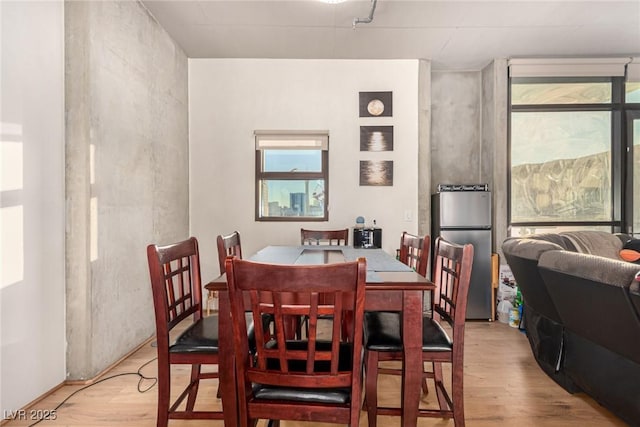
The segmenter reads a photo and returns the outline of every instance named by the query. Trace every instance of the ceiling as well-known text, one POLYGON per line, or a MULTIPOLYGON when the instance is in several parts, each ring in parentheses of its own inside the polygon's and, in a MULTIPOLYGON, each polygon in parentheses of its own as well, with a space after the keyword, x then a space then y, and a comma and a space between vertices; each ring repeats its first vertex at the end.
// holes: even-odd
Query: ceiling
POLYGON ((434 70, 479 70, 496 58, 535 57, 640 56, 640 1, 592 0, 583 1, 567 0, 501 0, 495 1, 473 0, 468 1, 450 0, 377 0, 373 22, 353 26, 354 18, 368 19, 374 0, 349 0, 339 4, 327 4, 317 0, 200 1, 188 0, 141 0, 166 30, 191 58, 288 58, 311 59, 429 59, 434 70))

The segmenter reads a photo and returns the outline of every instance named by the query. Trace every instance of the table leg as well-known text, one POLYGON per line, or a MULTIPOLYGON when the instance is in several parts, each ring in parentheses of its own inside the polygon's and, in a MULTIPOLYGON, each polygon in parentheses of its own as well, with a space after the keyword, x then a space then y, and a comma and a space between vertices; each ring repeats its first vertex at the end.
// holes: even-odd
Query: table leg
POLYGON ((422 292, 405 290, 403 293, 403 318, 402 330, 404 353, 402 383, 402 413, 401 424, 405 427, 415 427, 417 423, 420 398, 423 365, 422 360, 422 292))
POLYGON ((229 295, 227 291, 221 291, 218 294, 219 304, 219 376, 224 416, 224 425, 227 427, 234 427, 238 426, 238 409, 235 366, 230 305, 229 295))

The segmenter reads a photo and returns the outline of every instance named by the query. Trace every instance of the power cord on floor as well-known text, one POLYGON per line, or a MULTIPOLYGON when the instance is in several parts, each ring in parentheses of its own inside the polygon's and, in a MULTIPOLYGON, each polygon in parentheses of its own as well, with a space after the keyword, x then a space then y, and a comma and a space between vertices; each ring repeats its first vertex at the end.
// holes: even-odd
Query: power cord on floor
MULTIPOLYGON (((141 365, 136 372, 129 372, 116 374, 103 378, 76 390, 68 396, 50 412, 54 413, 76 394, 88 388, 103 382, 117 377, 135 375, 139 377, 137 388, 139 393, 144 393, 150 390, 156 385, 158 380, 157 377, 148 377, 141 373, 142 369, 158 358, 155 357, 141 365), (146 380, 153 380, 153 384, 142 390, 142 383, 146 380)), ((42 418, 28 426, 32 427, 48 419, 42 418)))

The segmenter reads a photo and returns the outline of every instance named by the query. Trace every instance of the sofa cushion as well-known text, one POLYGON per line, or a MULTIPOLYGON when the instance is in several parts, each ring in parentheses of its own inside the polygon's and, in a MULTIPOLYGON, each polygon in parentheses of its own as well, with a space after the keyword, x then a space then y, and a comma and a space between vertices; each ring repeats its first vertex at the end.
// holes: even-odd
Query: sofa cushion
POLYGON ((563 250, 564 248, 557 243, 545 240, 536 236, 527 236, 527 238, 509 238, 504 241, 502 247, 503 253, 508 254, 522 258, 537 261, 542 253, 551 250, 563 250))
POLYGON ((561 234, 557 233, 539 233, 524 237, 537 240, 542 240, 559 245, 566 250, 572 251, 576 251, 576 249, 572 242, 566 237, 561 234))
POLYGON ((621 238, 614 234, 602 231, 597 231, 583 230, 579 231, 562 232, 560 234, 568 239, 575 247, 575 251, 581 253, 595 255, 620 260, 620 251, 623 245, 621 238))

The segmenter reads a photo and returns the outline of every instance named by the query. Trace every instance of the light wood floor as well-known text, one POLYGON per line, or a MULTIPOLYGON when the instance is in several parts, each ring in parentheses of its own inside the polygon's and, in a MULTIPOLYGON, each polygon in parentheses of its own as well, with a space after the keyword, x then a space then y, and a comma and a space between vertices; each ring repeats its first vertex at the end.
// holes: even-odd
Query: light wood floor
MULTIPOLYGON (((571 395, 559 387, 542 372, 533 359, 526 337, 522 332, 498 322, 468 322, 465 340, 465 413, 468 426, 505 426, 534 427, 575 425, 585 427, 625 426, 625 424, 584 394, 571 395)), ((43 421, 37 426, 128 427, 154 427, 155 423, 157 389, 153 387, 146 393, 138 393, 138 376, 125 375, 96 384, 76 394, 56 411, 57 419, 53 421, 43 421)), ((146 362, 155 357, 155 348, 147 345, 120 364, 105 376, 124 373, 134 373, 146 362)), ((382 376, 379 385, 380 404, 399 404, 399 377, 382 376)), ((81 386, 64 386, 42 400, 33 409, 51 410, 81 386)), ((199 402, 208 405, 220 405, 215 396, 218 381, 210 381, 200 388, 199 402)), ((223 426, 221 421, 176 421, 170 421, 170 427, 182 427, 223 426)), ((421 418, 417 426, 453 427, 453 421, 421 418)), ((379 427, 400 426, 398 417, 378 417, 379 427)), ((156 364, 154 360, 142 369, 143 374, 150 377, 155 376, 156 364)), ((326 424, 282 422, 283 427, 307 426, 320 427, 326 424)), ((32 425, 33 421, 15 421, 4 424, 11 427, 32 425)), ((366 412, 362 412, 360 426, 367 426, 366 412)), ((422 399, 426 405, 433 402, 432 393, 422 399)), ((185 370, 176 374, 176 382, 187 375, 185 370)), ((152 381, 143 381, 141 388, 151 385, 152 381)))

